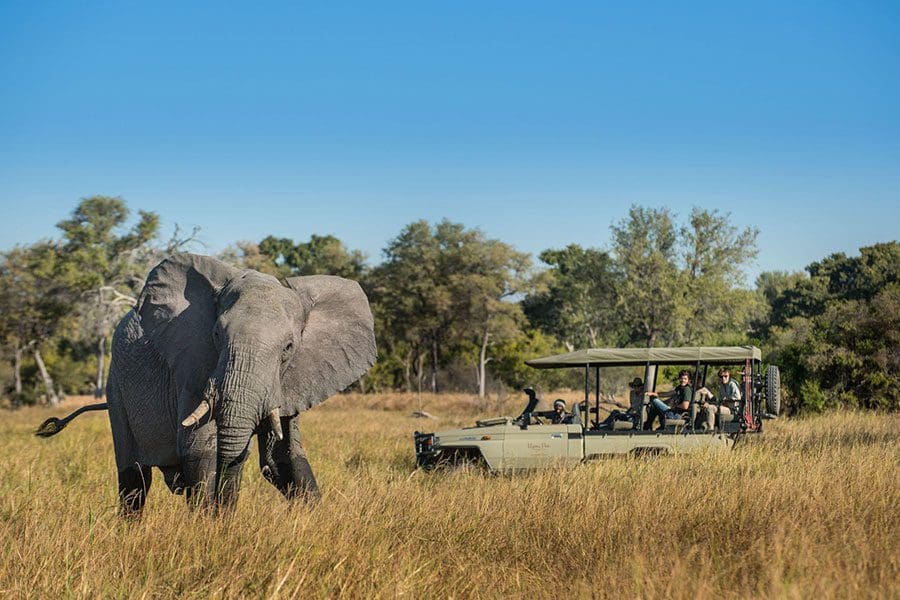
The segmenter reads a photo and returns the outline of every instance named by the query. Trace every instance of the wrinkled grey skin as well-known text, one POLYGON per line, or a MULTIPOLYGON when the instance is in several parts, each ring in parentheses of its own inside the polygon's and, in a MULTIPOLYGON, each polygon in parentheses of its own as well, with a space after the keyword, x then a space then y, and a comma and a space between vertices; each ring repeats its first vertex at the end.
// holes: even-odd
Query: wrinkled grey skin
POLYGON ((142 509, 151 480, 151 465, 161 468, 168 488, 177 493, 185 492, 190 502, 230 507, 236 500, 252 434, 258 437, 262 474, 287 497, 317 498, 318 488, 300 441, 299 414, 356 381, 375 361, 376 353, 372 317, 365 294, 356 282, 329 276, 293 277, 286 287, 273 277, 251 270, 239 270, 209 257, 182 253, 164 261, 151 271, 136 307, 119 324, 114 335, 108 387, 108 400, 123 511, 134 514, 142 509), (212 409, 191 427, 181 425, 204 399, 212 409), (278 408, 284 439, 277 440, 268 415, 278 408))

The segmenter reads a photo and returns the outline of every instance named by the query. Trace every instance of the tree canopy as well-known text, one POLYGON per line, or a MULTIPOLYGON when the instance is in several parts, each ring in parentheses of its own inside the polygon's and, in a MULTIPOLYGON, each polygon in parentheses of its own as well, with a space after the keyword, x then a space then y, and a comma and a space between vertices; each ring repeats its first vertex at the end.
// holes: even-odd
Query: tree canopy
MULTIPOLYGON (((749 288, 744 275, 758 252, 756 228, 733 222, 729 213, 696 208, 682 219, 665 208, 632 206, 594 248, 575 244, 542 250, 535 268, 529 255, 475 228, 448 221, 413 221, 386 243, 381 263, 369 266, 363 254, 332 235, 313 234, 306 242, 273 236, 235 243, 220 258, 277 276, 331 274, 358 280, 367 292, 375 319, 379 361, 357 386, 362 390, 462 390, 481 396, 532 383, 550 388, 579 384, 564 372, 537 372, 523 365, 525 359, 587 347, 756 344, 764 349, 766 360, 782 367, 786 406, 793 413, 843 406, 896 410, 900 407, 900 323, 900 243, 892 241, 861 248, 858 256, 836 253, 810 263, 802 273, 765 272, 749 288)), ((148 270, 167 254, 184 249, 198 231, 183 237, 178 227, 168 243, 158 244, 159 216, 139 210, 134 220, 123 198, 95 195, 79 201, 69 216, 58 223, 60 238, 9 249, 0 256, 0 343, 13 368, 0 368, 4 395, 18 403, 45 397, 52 401, 58 391, 84 392, 92 385, 102 393, 106 349, 113 324, 133 305, 148 270)), ((606 385, 620 386, 615 376, 606 385)))

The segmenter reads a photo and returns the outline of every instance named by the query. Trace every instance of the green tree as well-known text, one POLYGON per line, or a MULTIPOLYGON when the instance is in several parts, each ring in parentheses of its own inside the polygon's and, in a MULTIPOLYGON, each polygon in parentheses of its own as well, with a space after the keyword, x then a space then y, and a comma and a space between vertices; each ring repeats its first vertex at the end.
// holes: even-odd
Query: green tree
POLYGON ((616 308, 619 279, 612 260, 608 253, 594 248, 585 249, 575 243, 560 250, 545 250, 540 255, 541 261, 550 266, 537 286, 541 289, 523 299, 522 305, 530 323, 542 330, 563 340, 570 351, 577 347, 596 347, 600 344, 616 344, 621 340, 622 334, 616 308))
POLYGON ((675 341, 686 344, 711 343, 724 332, 737 332, 741 338, 746 334, 750 320, 759 310, 760 304, 754 296, 742 289, 746 282, 744 269, 754 260, 758 252, 757 245, 758 230, 750 227, 741 230, 730 224, 728 214, 694 208, 690 214, 688 224, 681 228, 680 238, 684 275, 684 321, 681 337, 675 341))
POLYGON ((670 344, 681 331, 686 311, 684 300, 684 278, 677 265, 678 256, 677 233, 672 214, 668 209, 649 209, 637 206, 632 206, 627 217, 611 227, 613 251, 620 279, 617 308, 625 326, 629 341, 651 347, 661 342, 670 344))
POLYGON ((499 343, 495 349, 495 361, 491 363, 491 372, 509 386, 520 389, 527 385, 540 386, 546 389, 557 389, 565 387, 579 387, 582 383, 582 372, 570 369, 535 369, 527 366, 524 360, 562 353, 567 350, 557 339, 536 329, 529 329, 499 343))
POLYGON ((89 335, 96 340, 98 364, 95 394, 103 395, 106 347, 112 328, 125 312, 135 304, 148 268, 137 257, 157 235, 159 227, 159 217, 152 212, 139 211, 139 220, 132 228, 120 233, 130 214, 127 204, 120 197, 94 196, 81 200, 69 218, 58 223, 57 227, 63 232, 64 274, 60 274, 60 282, 68 286, 80 298, 79 307, 83 323, 89 335))
POLYGON ((72 299, 68 288, 60 282, 65 271, 59 247, 49 240, 25 247, 17 247, 3 254, 0 264, 0 339, 13 350, 14 362, 14 402, 21 402, 23 395, 22 367, 24 354, 30 351, 33 355, 48 402, 55 407, 59 402, 59 395, 52 376, 44 362, 42 348, 59 329, 67 315, 71 313, 72 299))
POLYGON ((729 215, 697 208, 692 210, 687 224, 678 228, 669 209, 650 209, 633 205, 627 217, 612 226, 614 259, 619 275, 618 309, 624 323, 629 342, 645 345, 695 344, 714 340, 735 331, 742 337, 749 331, 749 323, 753 315, 759 312, 755 297, 742 291, 744 269, 757 255, 756 239, 759 232, 752 228, 739 230, 729 223, 729 215))
POLYGON ((808 317, 820 315, 834 302, 848 300, 868 300, 892 283, 900 282, 900 243, 893 241, 861 248, 859 257, 849 257, 842 253, 835 253, 822 260, 811 263, 806 269, 809 276, 782 290, 770 300, 771 308, 770 325, 775 326, 785 326, 790 318, 801 316, 808 317))
POLYGON ((526 292, 530 262, 528 255, 516 251, 509 245, 499 241, 485 238, 481 232, 476 230, 466 237, 466 241, 453 249, 456 265, 449 271, 447 283, 454 305, 456 339, 461 341, 463 346, 474 347, 477 353, 476 368, 476 382, 479 398, 485 398, 487 366, 494 359, 490 354, 491 347, 519 334, 524 318, 520 303, 509 302, 510 297, 526 292))
MULTIPOLYGON (((437 344, 446 335, 449 325, 450 297, 443 282, 445 278, 441 272, 439 244, 428 223, 423 220, 408 224, 395 239, 390 241, 384 252, 385 261, 374 270, 372 277, 372 298, 376 315, 376 323, 384 328, 375 333, 380 345, 385 342, 394 349, 402 346, 405 352, 403 359, 405 390, 412 391, 412 376, 416 379, 415 388, 421 391, 424 377, 424 363, 431 343, 437 344)), ((433 377, 432 388, 437 386, 433 377)))
POLYGON ((782 366, 790 409, 794 411, 815 411, 834 406, 855 406, 896 410, 900 407, 900 356, 896 350, 900 345, 898 316, 900 311, 900 245, 895 241, 861 248, 859 257, 849 257, 842 253, 833 254, 806 267, 809 277, 795 277, 793 281, 784 281, 770 290, 771 317, 765 328, 768 334, 769 360, 782 366))
POLYGON ((230 245, 223 251, 217 255, 218 259, 241 269, 252 269, 281 278, 291 276, 290 270, 282 265, 278 265, 270 256, 261 252, 257 243, 251 241, 241 240, 230 245))
POLYGON ((319 235, 313 234, 308 242, 294 243, 292 239, 268 236, 259 243, 259 252, 267 257, 282 276, 329 274, 358 280, 366 273, 365 255, 357 250, 348 250, 341 240, 331 235, 319 235))
POLYGON ((482 232, 445 220, 432 227, 424 220, 409 224, 385 248, 385 261, 374 270, 371 280, 372 297, 376 308, 376 322, 386 329, 378 334, 380 343, 387 338, 387 347, 404 349, 405 377, 407 390, 413 388, 410 375, 415 375, 417 389, 421 390, 424 381, 426 360, 430 370, 430 389, 437 392, 437 370, 455 353, 477 354, 476 368, 479 390, 483 390, 490 346, 513 335, 521 318, 520 307, 506 299, 523 291, 529 264, 527 256, 496 240, 487 239, 482 232))
POLYGON ((783 271, 762 272, 756 279, 757 311, 751 320, 751 327, 758 337, 764 339, 769 336, 773 317, 773 306, 786 292, 800 285, 809 276, 804 272, 797 272, 791 273, 783 271))

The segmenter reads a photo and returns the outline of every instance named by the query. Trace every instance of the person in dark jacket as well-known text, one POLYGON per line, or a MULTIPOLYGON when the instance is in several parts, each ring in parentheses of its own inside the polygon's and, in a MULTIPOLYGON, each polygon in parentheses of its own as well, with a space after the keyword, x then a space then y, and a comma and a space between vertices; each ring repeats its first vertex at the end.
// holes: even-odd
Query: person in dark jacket
POLYGON ((691 373, 683 369, 679 374, 679 385, 669 392, 658 393, 654 392, 648 392, 644 394, 650 397, 649 414, 644 426, 645 430, 651 430, 654 422, 658 417, 661 427, 665 427, 665 419, 678 419, 681 415, 689 410, 691 400, 693 396, 693 389, 691 383, 691 373), (663 399, 669 400, 669 404, 664 403, 663 399))
POLYGON ((557 399, 553 405, 553 412, 550 418, 553 424, 569 424, 571 421, 571 415, 567 413, 565 400, 557 399))

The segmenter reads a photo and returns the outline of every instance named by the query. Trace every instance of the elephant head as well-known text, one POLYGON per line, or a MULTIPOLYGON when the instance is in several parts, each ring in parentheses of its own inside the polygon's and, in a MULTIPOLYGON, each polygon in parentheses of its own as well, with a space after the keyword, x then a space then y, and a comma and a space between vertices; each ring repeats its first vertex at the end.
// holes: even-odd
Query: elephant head
POLYGON ((151 271, 136 308, 145 336, 168 365, 178 392, 178 420, 187 428, 207 419, 215 425, 216 470, 220 475, 244 460, 251 436, 268 419, 272 432, 281 439, 280 416, 289 417, 310 408, 353 383, 375 363, 376 351, 372 317, 365 294, 356 282, 332 276, 291 277, 283 284, 274 277, 251 270, 240 270, 209 257, 181 253, 166 260, 151 271))

